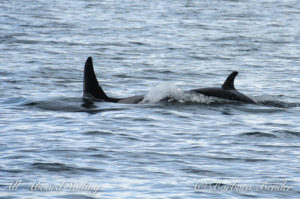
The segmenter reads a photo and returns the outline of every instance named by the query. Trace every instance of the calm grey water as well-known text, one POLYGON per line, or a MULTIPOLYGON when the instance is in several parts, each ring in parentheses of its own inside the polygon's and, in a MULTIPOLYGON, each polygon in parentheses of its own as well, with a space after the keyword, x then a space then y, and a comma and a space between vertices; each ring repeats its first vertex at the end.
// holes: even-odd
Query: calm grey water
POLYGON ((1 0, 0 9, 0 173, 0 198, 190 198, 300 198, 300 32, 300 4, 298 0, 263 0, 259 1, 227 0, 196 1, 190 0, 156 0, 138 1, 106 0, 102 1, 90 0, 49 1, 43 0, 1 0), (99 81, 109 96, 122 97, 146 93, 149 102, 135 105, 117 104, 101 102, 86 104, 82 99, 82 80, 84 63, 88 56, 92 56, 99 81), (182 90, 221 85, 229 73, 234 70, 240 71, 236 81, 236 88, 258 101, 258 106, 198 96, 183 96, 182 90), (170 95, 179 100, 175 102, 160 102, 161 98, 170 95))

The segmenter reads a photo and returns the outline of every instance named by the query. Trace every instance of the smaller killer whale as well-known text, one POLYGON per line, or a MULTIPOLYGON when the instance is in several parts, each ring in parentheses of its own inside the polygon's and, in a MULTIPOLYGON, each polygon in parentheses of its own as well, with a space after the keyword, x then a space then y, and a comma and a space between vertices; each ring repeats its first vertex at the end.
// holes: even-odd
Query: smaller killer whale
POLYGON ((256 104, 256 102, 252 99, 236 90, 234 86, 234 80, 238 73, 236 70, 229 75, 221 87, 202 88, 198 89, 191 90, 191 92, 199 93, 203 95, 208 96, 216 97, 229 100, 233 100, 242 102, 247 103, 256 104))
MULTIPOLYGON (((84 71, 83 97, 83 98, 87 99, 98 100, 109 102, 118 103, 132 104, 136 104, 144 100, 145 95, 138 95, 130 97, 124 98, 115 98, 107 96, 99 84, 95 74, 93 64, 92 57, 88 57, 85 64, 84 71)), ((256 104, 254 100, 241 93, 235 89, 234 84, 234 80, 238 73, 237 71, 233 71, 227 78, 222 86, 223 87, 201 88, 188 91, 186 92, 197 93, 207 96, 216 97, 229 100, 233 100, 242 102, 256 104)))

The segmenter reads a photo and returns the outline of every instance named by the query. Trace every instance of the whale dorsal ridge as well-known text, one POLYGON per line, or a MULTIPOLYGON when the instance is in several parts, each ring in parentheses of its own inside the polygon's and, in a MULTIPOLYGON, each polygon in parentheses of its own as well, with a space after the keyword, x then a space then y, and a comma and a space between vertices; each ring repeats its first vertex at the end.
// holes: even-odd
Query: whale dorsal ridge
POLYGON ((234 81, 235 77, 239 74, 237 73, 239 72, 235 71, 233 72, 229 75, 225 81, 222 86, 223 89, 235 89, 234 85, 234 81))

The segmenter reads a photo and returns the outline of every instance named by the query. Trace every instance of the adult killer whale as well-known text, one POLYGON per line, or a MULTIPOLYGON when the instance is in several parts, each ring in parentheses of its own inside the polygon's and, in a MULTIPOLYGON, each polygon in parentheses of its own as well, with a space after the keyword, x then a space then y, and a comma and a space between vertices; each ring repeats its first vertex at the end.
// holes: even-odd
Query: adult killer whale
MULTIPOLYGON (((124 98, 118 98, 108 97, 105 93, 101 87, 98 82, 94 71, 92 58, 88 57, 85 64, 84 71, 83 97, 83 98, 87 99, 98 100, 109 102, 120 103, 132 104, 136 104, 140 102, 144 99, 145 95, 140 95, 124 98)), ((234 80, 238 73, 237 71, 233 71, 227 78, 222 86, 222 87, 201 88, 188 91, 186 92, 196 93, 203 94, 201 95, 216 97, 229 100, 233 100, 248 103, 257 104, 254 100, 241 93, 234 88, 234 80)))

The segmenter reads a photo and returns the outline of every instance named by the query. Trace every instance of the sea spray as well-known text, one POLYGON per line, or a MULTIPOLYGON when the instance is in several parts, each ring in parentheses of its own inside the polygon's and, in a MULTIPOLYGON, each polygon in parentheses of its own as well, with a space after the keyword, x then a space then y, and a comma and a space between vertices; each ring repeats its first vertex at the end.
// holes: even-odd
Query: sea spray
POLYGON ((160 101, 166 98, 172 98, 176 99, 181 97, 180 96, 184 95, 184 92, 180 89, 174 84, 173 83, 163 82, 165 83, 161 83, 155 87, 150 90, 145 97, 143 101, 144 102, 148 102, 152 103, 160 101))
POLYGON ((167 82, 165 82, 159 84, 150 90, 146 95, 143 101, 143 103, 153 103, 158 102, 162 100, 164 100, 182 103, 191 102, 195 103, 208 104, 212 103, 217 101, 217 99, 212 97, 208 97, 201 94, 185 91, 182 90, 175 85, 175 84, 167 82))

